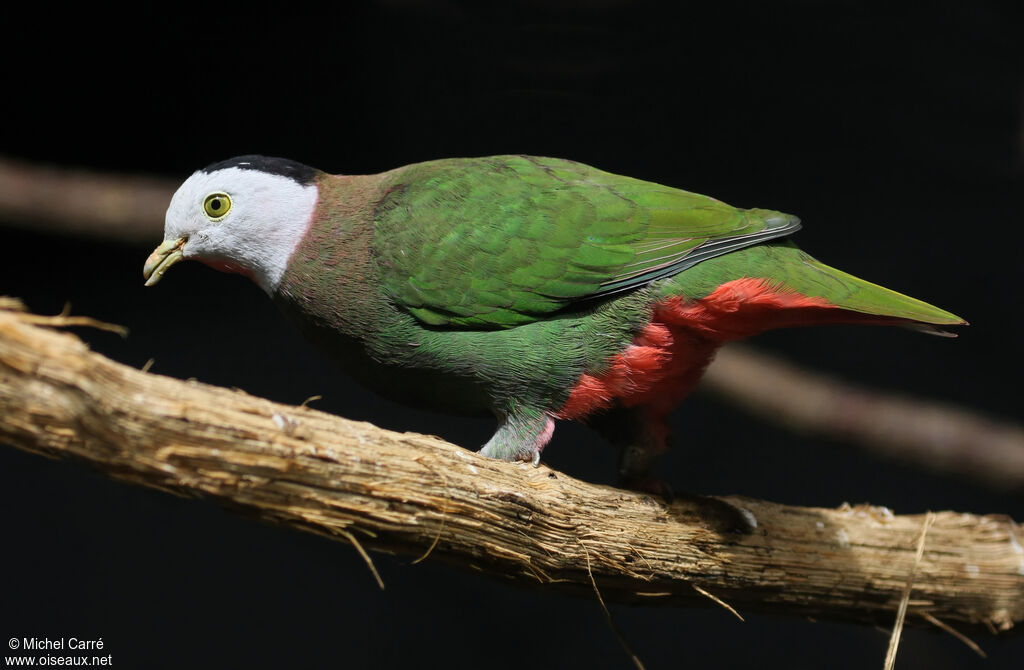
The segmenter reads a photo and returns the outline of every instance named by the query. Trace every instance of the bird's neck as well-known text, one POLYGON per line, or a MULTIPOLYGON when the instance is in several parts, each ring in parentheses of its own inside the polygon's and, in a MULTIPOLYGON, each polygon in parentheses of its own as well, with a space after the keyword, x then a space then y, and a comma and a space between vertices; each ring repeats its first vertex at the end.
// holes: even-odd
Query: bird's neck
POLYGON ((317 180, 319 196, 311 224, 295 249, 273 296, 282 307, 303 326, 327 327, 334 331, 359 339, 371 334, 382 299, 377 288, 372 252, 374 209, 385 193, 380 175, 348 176, 323 174, 317 180))

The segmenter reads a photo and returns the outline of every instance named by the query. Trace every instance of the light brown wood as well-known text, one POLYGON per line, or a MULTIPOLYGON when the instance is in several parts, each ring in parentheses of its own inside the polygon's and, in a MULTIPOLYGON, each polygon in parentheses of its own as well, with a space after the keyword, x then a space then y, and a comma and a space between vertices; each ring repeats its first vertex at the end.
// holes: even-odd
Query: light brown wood
MULTIPOLYGON (((842 440, 937 470, 966 475, 1005 489, 1024 489, 1024 428, 1014 423, 988 418, 973 410, 916 399, 905 398, 876 389, 859 388, 732 343, 719 352, 699 387, 768 420, 808 434, 842 440)), ((148 176, 106 174, 87 169, 38 165, 0 156, 0 220, 35 230, 101 237, 122 242, 143 242, 154 248, 162 238, 164 213, 179 181, 148 176)))
POLYGON ((716 605, 715 598, 743 613, 752 611, 891 624, 910 576, 914 575, 907 611, 907 624, 938 620, 964 630, 969 623, 1007 631, 1024 617, 1024 555, 1019 527, 1008 517, 936 512, 921 544, 924 515, 900 516, 880 507, 800 508, 732 496, 724 499, 748 511, 757 524, 751 533, 717 532, 691 503, 666 504, 650 496, 582 482, 548 468, 496 462, 431 436, 387 431, 306 408, 282 405, 236 391, 144 373, 92 353, 78 338, 40 325, 65 326, 68 317, 41 317, 20 312, 11 300, 0 311, 0 440, 26 450, 85 462, 115 477, 178 494, 206 496, 254 516, 378 550, 440 560, 526 586, 592 595, 595 584, 605 600, 660 605, 716 605))

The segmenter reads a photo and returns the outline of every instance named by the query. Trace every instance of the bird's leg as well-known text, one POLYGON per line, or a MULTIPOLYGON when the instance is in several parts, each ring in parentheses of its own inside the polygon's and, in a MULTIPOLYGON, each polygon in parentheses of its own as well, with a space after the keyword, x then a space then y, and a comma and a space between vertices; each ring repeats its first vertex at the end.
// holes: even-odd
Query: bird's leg
POLYGON ((499 414, 499 428, 479 452, 486 456, 507 461, 531 461, 535 466, 539 465, 541 452, 550 440, 554 430, 554 419, 544 411, 515 404, 499 414))
POLYGON ((683 492, 674 492, 665 481, 652 475, 651 468, 655 458, 667 449, 669 437, 666 412, 656 407, 642 406, 633 408, 617 407, 590 419, 588 423, 613 445, 622 450, 619 473, 619 485, 624 488, 659 495, 669 502, 674 500, 688 503, 696 508, 703 519, 720 532, 750 532, 753 527, 749 513, 717 498, 683 492))
POLYGON ((667 449, 668 431, 665 413, 652 411, 643 407, 630 408, 618 406, 590 419, 588 423, 613 446, 620 449, 619 481, 621 487, 655 493, 670 498, 671 492, 667 484, 651 476, 651 467, 656 457, 667 449))

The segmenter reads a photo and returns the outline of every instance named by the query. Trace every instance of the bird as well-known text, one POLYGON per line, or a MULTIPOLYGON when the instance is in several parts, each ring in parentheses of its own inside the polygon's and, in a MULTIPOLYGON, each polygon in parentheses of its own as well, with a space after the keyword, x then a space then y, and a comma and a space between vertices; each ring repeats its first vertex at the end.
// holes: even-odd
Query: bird
POLYGON ((164 239, 143 265, 146 286, 154 286, 171 266, 183 260, 197 260, 220 271, 245 275, 264 290, 301 331, 367 388, 404 403, 463 415, 494 414, 498 428, 479 451, 490 458, 538 463, 559 419, 585 422, 621 451, 619 477, 628 486, 649 481, 653 459, 668 447, 668 414, 693 390, 721 345, 775 328, 828 324, 902 325, 937 334, 967 322, 952 313, 827 266, 798 248, 790 237, 802 227, 798 217, 767 209, 733 207, 712 197, 611 173, 572 160, 524 155, 427 160, 373 175, 333 175, 289 159, 249 154, 215 163, 191 174, 174 193, 166 214, 164 239))

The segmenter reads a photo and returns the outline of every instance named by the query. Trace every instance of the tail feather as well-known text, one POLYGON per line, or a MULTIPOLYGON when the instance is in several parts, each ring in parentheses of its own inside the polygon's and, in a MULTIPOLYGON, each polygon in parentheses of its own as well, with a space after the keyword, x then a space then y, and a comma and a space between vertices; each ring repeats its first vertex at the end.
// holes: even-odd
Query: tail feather
MULTIPOLYGON (((934 326, 956 326, 968 324, 963 318, 930 304, 854 276, 826 265, 804 254, 812 275, 820 275, 837 288, 810 295, 819 295, 842 309, 876 316, 891 317, 905 321, 916 329, 925 332, 942 331, 934 326)), ((807 289, 814 290, 813 282, 807 289)), ((800 286, 791 286, 800 291, 800 286)))
POLYGON ((772 328, 833 323, 847 323, 901 325, 932 334, 948 336, 953 335, 940 327, 966 325, 966 321, 955 314, 825 265, 802 251, 789 241, 766 243, 707 260, 675 277, 660 288, 668 321, 689 321, 692 327, 695 319, 709 319, 712 312, 718 328, 728 323, 731 334, 744 336, 772 328))

